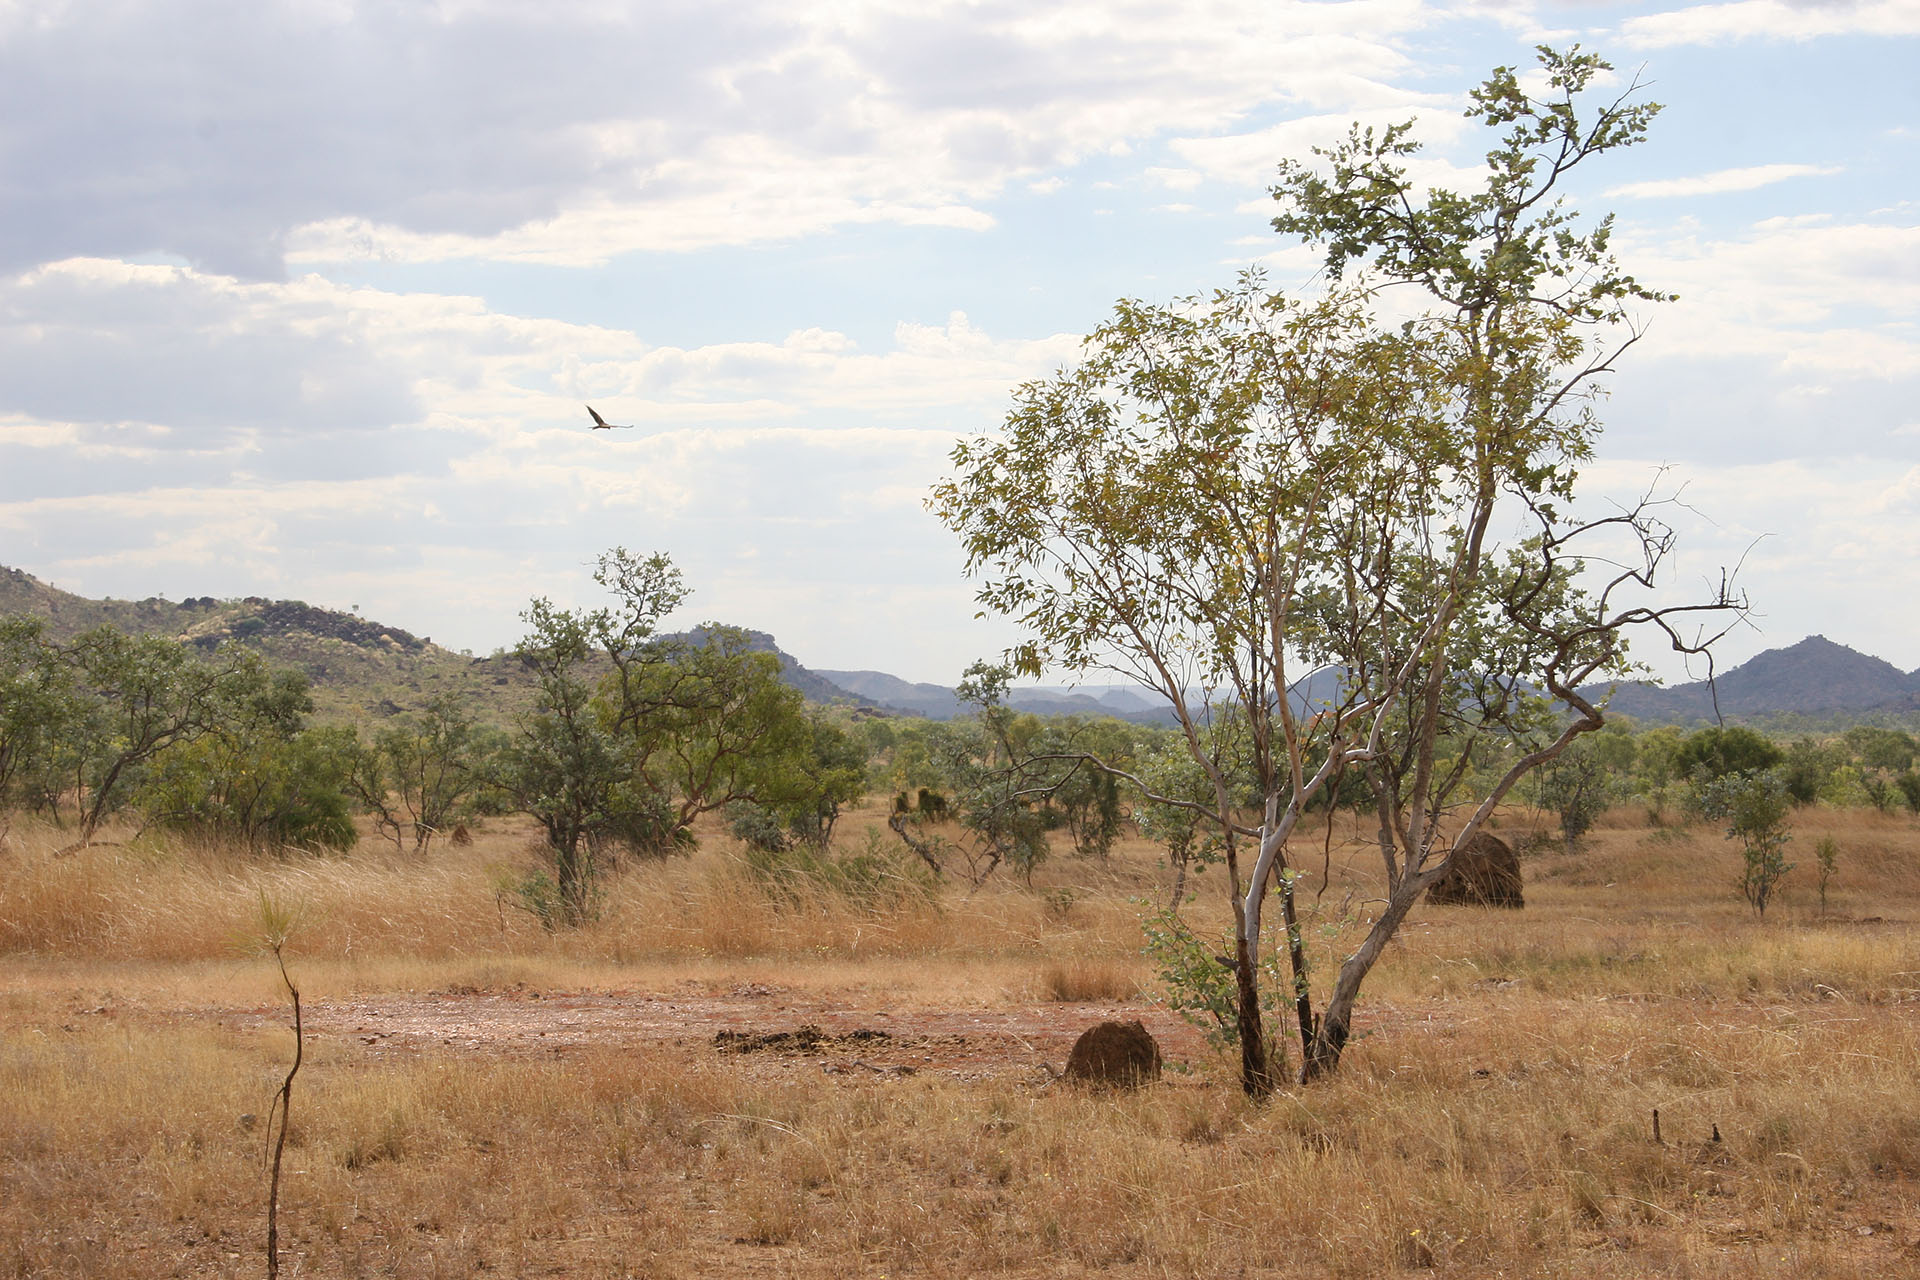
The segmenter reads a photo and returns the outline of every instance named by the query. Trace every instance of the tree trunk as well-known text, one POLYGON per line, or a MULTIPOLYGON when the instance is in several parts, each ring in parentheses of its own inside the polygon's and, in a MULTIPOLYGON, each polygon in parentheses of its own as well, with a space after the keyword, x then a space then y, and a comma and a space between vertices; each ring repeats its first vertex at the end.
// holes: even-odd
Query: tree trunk
POLYGON ((1263 1099, 1273 1092, 1275 1081, 1268 1055, 1268 1047, 1259 1000, 1255 947, 1240 927, 1235 942, 1235 972, 1237 987, 1238 1036, 1241 1049, 1243 1090, 1250 1098, 1263 1099))
POLYGON ((1316 1030, 1307 958, 1297 915, 1294 891, 1294 876, 1283 870, 1281 878, 1281 889, 1284 925, 1286 929, 1295 1008, 1303 1057, 1311 1051, 1316 1030))
POLYGON ((1406 873, 1390 896, 1386 910, 1374 924, 1360 947, 1343 963, 1312 1040, 1311 1048, 1303 1059, 1299 1079, 1303 1084, 1330 1074, 1339 1066, 1344 1048, 1350 1037, 1352 1012, 1361 985, 1419 897, 1445 870, 1451 858, 1426 871, 1406 873))

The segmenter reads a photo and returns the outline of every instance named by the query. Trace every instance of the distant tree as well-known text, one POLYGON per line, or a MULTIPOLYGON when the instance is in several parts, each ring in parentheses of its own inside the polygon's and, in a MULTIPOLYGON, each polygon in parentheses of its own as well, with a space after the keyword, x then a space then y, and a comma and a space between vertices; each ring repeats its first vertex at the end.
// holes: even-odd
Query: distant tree
POLYGON ((351 741, 346 730, 304 729, 291 732, 274 720, 243 716, 190 741, 160 751, 134 795, 133 804, 155 825, 258 849, 348 850, 358 841, 344 784, 351 741))
POLYGON ((1788 745, 1778 766, 1785 787, 1795 804, 1808 805, 1816 803, 1836 770, 1847 761, 1844 753, 1831 744, 1803 736, 1788 745))
POLYGON ((1894 782, 1903 796, 1910 811, 1920 815, 1920 774, 1910 770, 1900 775, 1894 782))
POLYGON ((1610 801, 1610 772, 1598 753, 1587 746, 1600 734, 1571 745, 1539 772, 1539 802, 1559 817, 1567 852, 1575 851, 1610 801))
POLYGON ((543 598, 534 599, 522 616, 531 629, 512 651, 538 682, 534 707, 522 717, 498 758, 495 781, 515 806, 540 823, 553 870, 551 899, 542 893, 536 900, 544 921, 573 926, 592 916, 596 896, 599 846, 634 830, 639 818, 658 819, 658 807, 626 785, 631 775, 616 735, 595 703, 595 686, 609 654, 628 655, 652 636, 658 621, 685 597, 680 575, 664 555, 638 562, 618 547, 602 558, 595 580, 616 593, 617 608, 562 610, 543 598))
POLYGON ((1753 774, 1729 773, 1702 783, 1700 790, 1700 806, 1705 817, 1727 822, 1727 838, 1742 843, 1743 871, 1737 887, 1762 918, 1779 882, 1795 865, 1785 860, 1784 849, 1791 837, 1785 822, 1792 804, 1779 771, 1771 770, 1753 774))
POLYGON ((1137 753, 1137 774, 1145 796, 1136 806, 1135 819, 1144 835, 1164 847, 1173 876, 1167 911, 1177 913, 1185 898, 1187 880, 1191 869, 1219 859, 1215 830, 1205 820, 1207 802, 1211 799, 1212 783, 1208 773, 1194 761, 1184 742, 1166 734, 1159 742, 1137 753))
POLYGON ((933 818, 924 807, 915 814, 894 814, 889 826, 937 876, 955 870, 977 886, 1004 865, 1029 878, 1049 854, 1047 816, 1041 806, 1062 779, 1061 769, 1052 762, 1036 761, 1031 746, 1044 727, 1037 717, 1017 713, 1005 704, 1012 673, 1004 666, 978 661, 968 667, 956 691, 962 703, 975 709, 972 714, 928 726, 924 739, 928 768, 954 788, 951 814, 961 831, 954 837, 921 835, 917 823, 933 818))
POLYGON ((824 850, 830 843, 843 806, 856 802, 865 794, 867 754, 861 742, 822 713, 809 712, 807 740, 785 761, 767 794, 790 831, 803 842, 824 850))
POLYGON ((1843 744, 1864 767, 1896 774, 1911 768, 1919 746, 1912 735, 1903 731, 1873 726, 1859 725, 1848 729, 1842 739, 1843 744))
POLYGON ((270 672, 257 654, 232 643, 221 646, 208 658, 171 639, 153 635, 133 637, 107 626, 82 633, 65 652, 77 690, 88 700, 89 712, 78 734, 81 744, 79 766, 87 797, 81 816, 81 842, 89 841, 106 815, 129 798, 140 771, 163 751, 190 743, 237 722, 292 734, 308 706, 304 679, 291 672, 270 672))
POLYGON ((409 837, 415 853, 425 853, 434 835, 456 821, 487 783, 486 758, 492 745, 471 714, 467 696, 450 691, 433 696, 421 713, 403 718, 375 734, 369 743, 352 740, 348 786, 363 810, 373 815, 377 827, 399 847, 409 837))
POLYGON ((551 919, 576 924, 591 913, 602 852, 612 847, 650 856, 691 847, 693 823, 703 815, 748 803, 785 817, 807 808, 810 836, 821 839, 859 779, 856 752, 842 750, 836 735, 808 718, 801 695, 781 680, 778 655, 754 649, 747 632, 710 624, 691 637, 656 635, 658 622, 687 595, 678 571, 663 554, 641 559, 618 547, 600 557, 594 579, 613 594, 611 607, 566 611, 536 599, 524 615, 532 629, 514 652, 539 680, 537 701, 499 757, 498 782, 515 804, 541 822, 553 863, 551 919))
MULTIPOLYGON (((630 812, 642 820, 622 833, 633 848, 658 852, 689 846, 696 818, 746 800, 778 810, 789 800, 805 805, 809 798, 808 772, 816 737, 799 692, 781 680, 779 656, 755 649, 745 630, 708 624, 697 638, 656 638, 608 654, 615 667, 596 704, 621 756, 625 793, 645 801, 630 812)), ((836 779, 831 790, 843 796, 847 782, 836 779)))
POLYGON ((42 620, 29 614, 0 618, 0 815, 17 806, 32 808, 56 807, 63 773, 74 750, 74 734, 83 721, 84 708, 75 689, 72 668, 63 662, 58 647, 47 637, 42 620))
MULTIPOLYGON (((1106 858, 1123 827, 1125 817, 1118 774, 1094 767, 1069 768, 1059 782, 1047 791, 1046 802, 1058 809, 1079 856, 1106 858)), ((1133 727, 1115 718, 1061 717, 1048 722, 1030 747, 1034 755, 1089 753, 1127 770, 1134 767, 1133 727)))
POLYGON ((1681 744, 1676 754, 1675 765, 1682 775, 1692 779, 1710 781, 1735 773, 1749 775, 1773 768, 1783 762, 1784 754, 1775 744, 1757 732, 1743 726, 1725 726, 1702 729, 1688 736, 1681 744))

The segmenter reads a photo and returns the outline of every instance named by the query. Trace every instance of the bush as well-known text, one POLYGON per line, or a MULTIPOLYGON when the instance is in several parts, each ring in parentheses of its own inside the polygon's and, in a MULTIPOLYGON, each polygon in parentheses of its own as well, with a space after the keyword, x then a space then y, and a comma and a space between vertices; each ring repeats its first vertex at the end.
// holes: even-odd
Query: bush
POLYGON ((768 894, 791 905, 800 905, 810 897, 838 898, 877 912, 932 898, 933 884, 916 865, 899 858, 894 847, 870 826, 862 849, 848 854, 801 843, 776 850, 749 844, 745 857, 747 868, 768 894))
POLYGON ((1784 822, 1792 804, 1782 776, 1776 770, 1753 775, 1733 773, 1700 786, 1699 805, 1704 817, 1727 821, 1727 838, 1743 843, 1743 871, 1739 884, 1742 894, 1762 917, 1778 882, 1794 867, 1784 859, 1784 848, 1790 837, 1784 822))
POLYGON ((1732 774, 1753 775, 1769 770, 1782 763, 1784 756, 1778 747, 1757 732, 1740 726, 1705 728, 1687 737, 1676 752, 1675 767, 1683 776, 1710 781, 1732 774))
POLYGON ((774 853, 785 851, 789 845, 787 834, 778 816, 762 806, 749 801, 738 801, 728 805, 724 811, 732 834, 753 850, 774 853))

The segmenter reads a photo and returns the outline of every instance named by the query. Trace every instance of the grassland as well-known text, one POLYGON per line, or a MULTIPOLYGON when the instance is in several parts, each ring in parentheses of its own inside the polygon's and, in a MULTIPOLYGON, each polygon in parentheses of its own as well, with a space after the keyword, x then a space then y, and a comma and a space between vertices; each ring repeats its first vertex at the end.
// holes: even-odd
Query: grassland
MULTIPOLYGON (((1908 817, 1802 810, 1786 897, 1758 922, 1733 890, 1737 857, 1712 831, 1652 828, 1641 814, 1613 813, 1580 854, 1531 853, 1524 913, 1426 907, 1366 989, 1356 1042, 1338 1079, 1254 1107, 1238 1095, 1228 1064, 1190 1035, 1165 1037, 1182 1069, 1137 1094, 1081 1093, 1040 1070, 1081 1027, 1118 1010, 1166 1029, 1140 949, 1139 918, 1166 878, 1145 843, 1123 844, 1106 864, 1058 856, 1035 879, 906 896, 884 908, 762 881, 717 832, 692 857, 613 869, 598 922, 552 935, 500 894, 503 870, 526 866, 528 833, 506 822, 416 860, 365 841, 352 857, 260 860, 216 849, 140 842, 57 857, 63 834, 14 823, 0 866, 0 1275, 261 1275, 266 1184, 261 1121, 292 1051, 278 975, 242 950, 264 893, 302 912, 289 955, 316 1033, 298 1084, 281 1219, 286 1274, 316 1276, 568 1275, 1487 1276, 1895 1277, 1920 1272, 1920 932, 1920 831, 1908 817), (753 1027, 894 1026, 892 1050, 718 1053, 712 1032, 750 1015, 753 1027), (1806 866, 1821 835, 1839 843, 1839 871, 1822 913, 1806 866)), ((1340 819, 1312 940, 1323 966, 1350 945, 1369 908, 1373 854, 1340 819)), ((1223 922, 1211 870, 1190 913, 1203 930, 1223 922)), ((860 812, 841 824, 853 848, 880 817, 860 812)))

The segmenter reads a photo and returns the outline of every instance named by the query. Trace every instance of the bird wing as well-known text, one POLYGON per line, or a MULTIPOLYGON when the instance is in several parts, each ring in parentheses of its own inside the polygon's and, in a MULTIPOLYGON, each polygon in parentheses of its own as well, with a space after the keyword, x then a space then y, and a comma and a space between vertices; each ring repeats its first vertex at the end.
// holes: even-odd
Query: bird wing
POLYGON ((586 406, 594 424, 594 429, 606 429, 612 425, 606 422, 591 405, 586 406))

